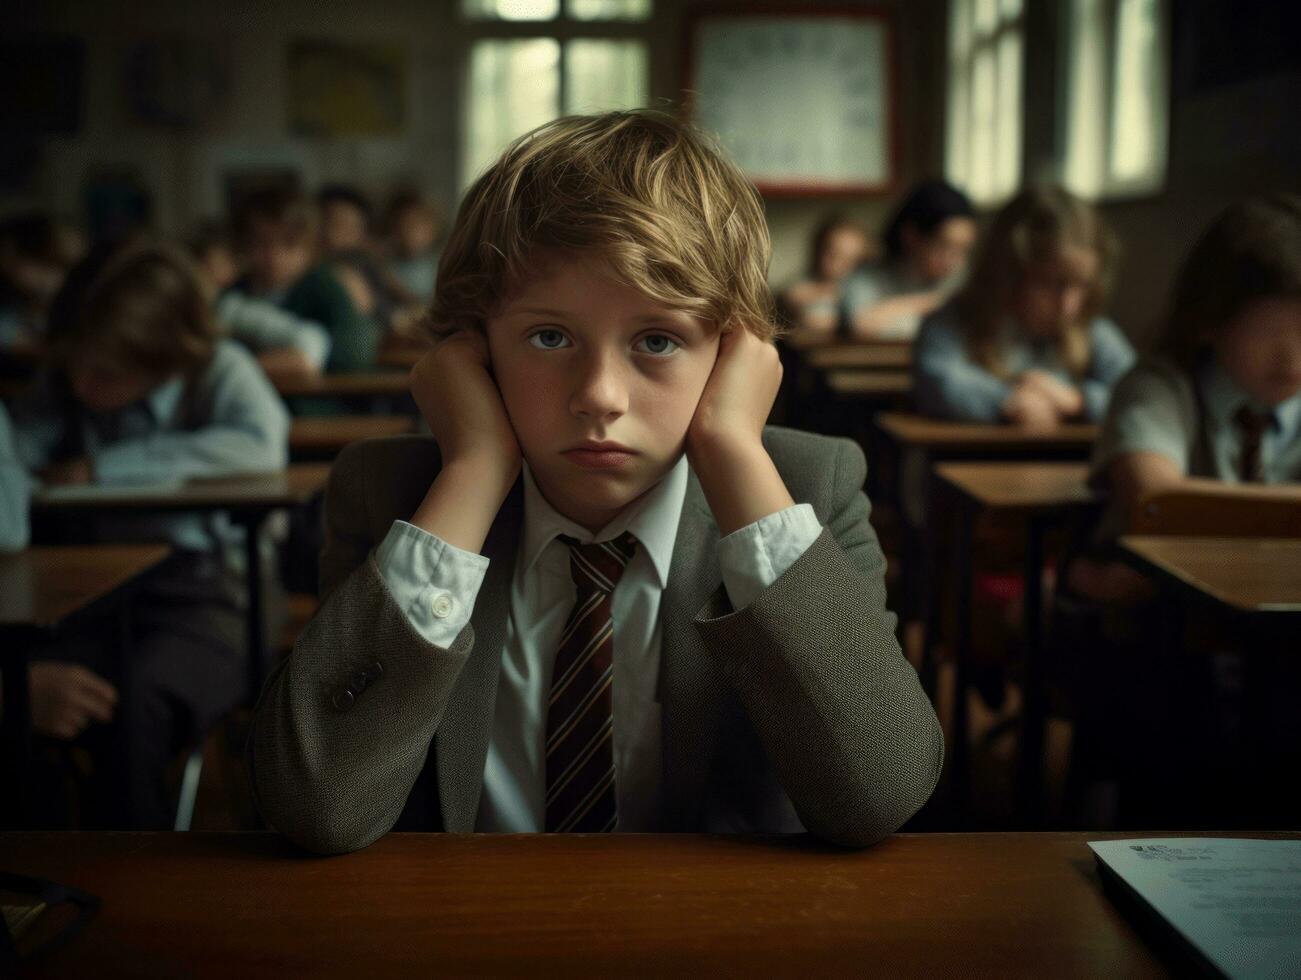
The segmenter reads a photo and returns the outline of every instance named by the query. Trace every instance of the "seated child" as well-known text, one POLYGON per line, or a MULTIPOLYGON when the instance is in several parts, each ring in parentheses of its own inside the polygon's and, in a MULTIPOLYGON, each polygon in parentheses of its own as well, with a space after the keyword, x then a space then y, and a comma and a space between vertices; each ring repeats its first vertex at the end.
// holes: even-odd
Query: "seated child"
POLYGON ((702 133, 664 113, 645 110, 558 119, 517 140, 468 192, 444 251, 432 317, 444 339, 413 371, 413 393, 435 436, 366 441, 340 455, 327 494, 320 609, 262 691, 248 753, 258 804, 269 825, 309 849, 332 853, 362 848, 392 829, 466 831, 803 831, 846 846, 865 846, 894 831, 929 798, 942 766, 942 736, 933 710, 895 639, 895 616, 885 608, 884 559, 868 518, 863 455, 854 443, 764 426, 781 379, 766 272, 771 245, 757 191, 702 133))
MULTIPOLYGON (((281 402, 250 355, 233 342, 218 339, 208 301, 188 260, 165 248, 142 243, 100 245, 69 276, 52 309, 48 335, 51 366, 13 411, 16 447, 23 464, 47 485, 92 483, 106 486, 155 483, 278 469, 286 464, 288 419, 281 402)), ((99 797, 100 821, 126 803, 129 825, 156 830, 171 827, 173 805, 165 793, 164 774, 177 750, 200 739, 208 727, 242 698, 246 686, 244 586, 233 556, 241 554, 238 532, 224 516, 161 513, 147 516, 106 517, 60 530, 101 542, 170 542, 174 554, 134 595, 128 677, 131 710, 125 730, 104 731, 115 694, 102 678, 111 672, 113 621, 82 629, 53 643, 37 657, 32 670, 33 720, 51 736, 71 739, 88 727, 88 748, 101 759, 121 741, 132 763, 126 787, 102 787, 106 794, 124 793, 125 801, 99 797), (62 709, 79 702, 86 710, 70 716, 62 709)))
POLYGON ((215 296, 214 315, 219 328, 254 353, 259 363, 268 374, 318 374, 323 370, 330 348, 330 336, 320 325, 281 309, 270 301, 259 299, 232 288, 241 275, 229 234, 223 224, 209 222, 202 225, 189 239, 188 246, 202 280, 210 293, 215 296))
POLYGON ((235 239, 245 259, 247 274, 227 290, 227 294, 270 301, 287 312, 324 328, 331 341, 325 369, 332 372, 363 371, 374 366, 379 337, 377 325, 359 312, 352 298, 329 266, 317 264, 315 256, 315 217, 310 202, 297 191, 280 188, 269 188, 251 193, 236 210, 235 239))
POLYGON ((787 340, 805 341, 830 337, 840 330, 841 307, 846 279, 851 276, 867 256, 869 249, 868 233, 860 224, 843 215, 835 215, 823 221, 813 234, 807 276, 787 288, 780 296, 782 311, 793 329, 787 340))
POLYGON ((969 279, 952 301, 926 318, 917 341, 914 360, 915 396, 921 413, 960 421, 1003 422, 1030 427, 1049 427, 1068 420, 1101 421, 1113 385, 1133 363, 1133 349, 1122 331, 1101 315, 1116 251, 1111 235, 1094 209, 1058 187, 1040 187, 1023 191, 1000 211, 981 246, 969 279))
POLYGON ((851 275, 844 289, 843 314, 850 336, 862 339, 911 340, 916 334, 922 318, 942 305, 959 285, 977 232, 973 206, 962 192, 943 181, 929 181, 915 187, 888 222, 883 235, 884 257, 851 275))
POLYGON ((390 329, 402 308, 418 302, 389 271, 379 254, 372 236, 372 208, 368 199, 358 188, 345 184, 329 184, 317 193, 317 204, 320 217, 320 254, 348 291, 359 311, 386 329, 390 329))
POLYGON ((438 211, 416 191, 403 191, 394 196, 388 208, 385 224, 389 237, 389 272, 401 283, 417 303, 426 304, 432 299, 438 266, 439 254, 437 247, 440 231, 438 211))

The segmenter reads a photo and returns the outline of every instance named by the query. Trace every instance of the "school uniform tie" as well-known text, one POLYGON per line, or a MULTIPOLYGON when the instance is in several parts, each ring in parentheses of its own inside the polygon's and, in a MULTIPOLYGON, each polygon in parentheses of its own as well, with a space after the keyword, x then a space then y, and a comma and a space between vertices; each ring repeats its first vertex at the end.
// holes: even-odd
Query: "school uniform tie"
POLYGON ((1272 420, 1272 414, 1254 411, 1248 405, 1243 405, 1234 416, 1234 421, 1238 429, 1240 438, 1239 477, 1242 482, 1264 482, 1263 460, 1261 454, 1262 439, 1272 420))
POLYGON ((564 626, 554 666, 547 717, 545 830, 549 832, 610 832, 617 822, 612 709, 613 643, 612 593, 636 548, 636 539, 627 533, 611 541, 583 545, 562 536, 570 548, 571 571, 577 590, 576 603, 564 626))

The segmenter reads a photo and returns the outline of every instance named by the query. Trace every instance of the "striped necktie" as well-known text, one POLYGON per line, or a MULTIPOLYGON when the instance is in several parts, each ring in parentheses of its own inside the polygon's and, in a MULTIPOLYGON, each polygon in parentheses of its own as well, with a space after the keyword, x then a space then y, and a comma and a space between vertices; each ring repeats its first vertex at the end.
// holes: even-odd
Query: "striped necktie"
POLYGON ((568 538, 562 538, 570 547, 571 571, 577 590, 576 603, 564 626, 555 662, 547 715, 545 828, 547 832, 610 832, 617 824, 612 711, 613 641, 612 594, 637 545, 634 537, 629 532, 611 541, 582 545, 568 538))
POLYGON ((1261 451, 1263 436, 1272 423, 1273 414, 1254 411, 1244 404, 1235 414, 1234 421, 1238 428, 1240 439, 1239 476, 1242 482, 1264 482, 1263 461, 1261 451))

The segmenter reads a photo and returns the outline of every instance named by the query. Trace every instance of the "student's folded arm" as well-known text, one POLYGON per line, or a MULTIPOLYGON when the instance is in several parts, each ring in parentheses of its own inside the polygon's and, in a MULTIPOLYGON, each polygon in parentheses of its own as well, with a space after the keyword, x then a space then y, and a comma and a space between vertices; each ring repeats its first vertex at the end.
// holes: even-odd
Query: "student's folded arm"
POLYGON ((322 853, 340 853, 366 847, 393 827, 421 770, 456 681, 473 648, 473 629, 468 620, 487 560, 452 550, 421 530, 397 521, 379 548, 372 548, 366 494, 369 466, 363 444, 339 456, 327 490, 325 547, 321 559, 321 608, 264 686, 247 747, 257 806, 270 826, 305 848, 322 853), (429 614, 423 622, 413 611, 426 599, 429 614), (439 629, 448 645, 436 644, 439 629))
POLYGON ((143 437, 123 440, 101 448, 92 455, 96 482, 107 484, 146 483, 171 479, 182 480, 278 470, 286 466, 289 416, 273 388, 249 355, 228 347, 222 359, 221 372, 209 395, 211 401, 206 423, 193 430, 156 432, 143 437))
POLYGON ((225 294, 218 300, 216 311, 218 319, 234 339, 246 344, 255 352, 287 347, 300 351, 317 372, 324 368, 330 349, 330 336, 321 325, 282 309, 270 302, 232 291, 225 294))
POLYGON ((868 520, 869 505, 861 490, 866 470, 861 450, 844 441, 839 445, 833 480, 834 500, 826 527, 792 564, 740 611, 733 611, 725 595, 717 595, 697 619, 697 626, 711 651, 718 657, 805 828, 825 840, 847 847, 865 847, 895 831, 926 802, 938 780, 943 760, 943 740, 936 714, 895 638, 895 616, 886 609, 883 554, 868 520))
POLYGON ((1012 391, 1012 386, 973 363, 969 357, 962 339, 947 323, 927 322, 916 342, 914 377, 914 395, 919 410, 928 416, 962 421, 995 422, 1000 421, 1002 408, 1012 391))

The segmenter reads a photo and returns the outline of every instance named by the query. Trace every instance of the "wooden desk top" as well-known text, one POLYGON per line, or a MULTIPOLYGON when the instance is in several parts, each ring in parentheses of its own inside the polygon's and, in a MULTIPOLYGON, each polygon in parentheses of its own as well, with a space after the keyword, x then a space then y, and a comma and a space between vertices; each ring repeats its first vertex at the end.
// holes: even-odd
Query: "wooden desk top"
POLYGON ((827 387, 837 395, 845 397, 871 397, 908 396, 912 390, 912 377, 907 371, 877 371, 842 369, 828 372, 825 379, 827 387))
POLYGON ((937 476, 961 493, 970 502, 984 509, 1004 511, 1039 511, 1062 510, 1090 505, 1098 501, 1098 495, 1085 484, 1090 467, 1080 463, 1012 462, 963 462, 938 464, 935 468, 937 476))
POLYGON ((175 489, 161 492, 134 492, 128 487, 119 488, 120 493, 103 492, 91 497, 54 497, 38 492, 32 497, 33 514, 112 511, 262 510, 303 505, 309 502, 325 488, 330 468, 328 464, 293 464, 278 472, 191 481, 175 489))
POLYGON ((306 857, 270 834, 0 834, 0 868, 80 887, 103 898, 102 910, 81 936, 46 962, 46 976, 259 976, 452 974, 825 976, 829 975, 1042 977, 1165 976, 1170 969, 1104 893, 1086 840, 1173 835, 1054 833, 1034 834, 900 835, 864 852, 843 852, 800 838, 769 839, 686 835, 389 835, 361 853, 331 858, 306 857))
POLYGON ((909 368, 912 363, 912 347, 910 343, 881 342, 866 342, 855 344, 839 343, 805 349, 800 355, 810 367, 819 370, 842 368, 877 369, 890 369, 909 368))
POLYGON ((277 375, 271 379, 278 392, 285 397, 311 396, 332 397, 397 396, 409 392, 409 377, 407 373, 396 370, 374 372, 315 375, 277 375))
POLYGON ((1119 542, 1149 572, 1237 611, 1251 613, 1301 613, 1301 539, 1278 539, 1164 536, 1124 536, 1119 542))
POLYGON ((49 628, 104 597, 160 563, 171 550, 163 545, 125 546, 98 545, 81 547, 34 547, 15 554, 0 554, 0 626, 29 626, 49 628))
POLYGON ((297 418, 292 421, 289 439, 290 452, 309 451, 338 451, 348 444, 364 439, 409 433, 415 428, 415 420, 408 416, 359 415, 314 418, 297 418))
POLYGON ((1100 427, 1091 423, 1068 423, 1049 429, 1028 429, 1011 425, 944 421, 913 414, 884 413, 877 416, 877 426, 901 446, 931 450, 962 450, 1069 449, 1088 450, 1096 439, 1100 427))

